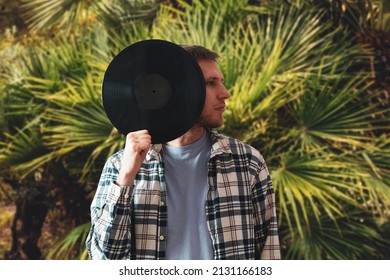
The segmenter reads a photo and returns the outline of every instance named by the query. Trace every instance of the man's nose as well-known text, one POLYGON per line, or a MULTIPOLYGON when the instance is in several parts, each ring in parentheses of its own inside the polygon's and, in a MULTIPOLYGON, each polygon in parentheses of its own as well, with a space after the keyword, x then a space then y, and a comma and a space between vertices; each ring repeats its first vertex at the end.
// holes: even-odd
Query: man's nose
POLYGON ((224 85, 222 85, 221 94, 220 93, 221 99, 229 99, 231 96, 230 92, 228 91, 224 85))

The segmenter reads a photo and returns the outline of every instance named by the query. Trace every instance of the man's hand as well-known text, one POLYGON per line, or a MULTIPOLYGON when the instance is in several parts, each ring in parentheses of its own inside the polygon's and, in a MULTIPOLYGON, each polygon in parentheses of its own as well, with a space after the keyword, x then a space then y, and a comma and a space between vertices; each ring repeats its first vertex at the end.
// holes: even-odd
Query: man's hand
POLYGON ((128 186, 133 185, 134 179, 140 168, 151 145, 151 137, 147 130, 140 130, 127 134, 122 164, 116 183, 119 185, 123 185, 128 186))

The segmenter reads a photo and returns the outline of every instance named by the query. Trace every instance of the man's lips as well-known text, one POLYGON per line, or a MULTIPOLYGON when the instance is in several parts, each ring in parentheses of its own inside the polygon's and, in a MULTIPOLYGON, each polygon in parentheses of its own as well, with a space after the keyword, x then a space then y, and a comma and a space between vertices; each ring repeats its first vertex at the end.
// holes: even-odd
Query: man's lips
POLYGON ((225 105, 222 105, 215 108, 216 111, 224 112, 225 110, 225 105))

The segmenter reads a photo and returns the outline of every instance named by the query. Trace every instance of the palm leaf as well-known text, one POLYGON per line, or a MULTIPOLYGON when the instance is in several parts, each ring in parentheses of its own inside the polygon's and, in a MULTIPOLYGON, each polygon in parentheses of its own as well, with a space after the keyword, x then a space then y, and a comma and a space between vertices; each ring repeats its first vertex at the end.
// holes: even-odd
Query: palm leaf
POLYGON ((60 260, 69 259, 79 259, 83 260, 88 259, 87 249, 86 251, 85 243, 90 227, 90 223, 85 223, 74 228, 67 234, 62 238, 58 241, 54 245, 48 252, 46 256, 47 259, 56 259, 60 260))
POLYGON ((378 115, 390 111, 381 109, 375 104, 367 106, 366 105, 371 96, 362 97, 365 93, 370 84, 364 81, 364 77, 358 76, 356 78, 350 79, 345 83, 343 79, 339 79, 332 82, 327 82, 320 87, 312 88, 308 88, 306 93, 300 96, 296 101, 292 102, 291 118, 293 118, 298 126, 296 131, 304 146, 308 148, 311 146, 323 145, 326 141, 331 145, 340 149, 344 146, 339 147, 339 143, 343 143, 354 146, 370 149, 369 144, 370 138, 368 132, 381 130, 390 128, 384 119, 373 119, 373 116, 378 115))
POLYGON ((59 28, 70 28, 89 17, 88 12, 93 1, 89 0, 33 0, 25 3, 22 7, 24 17, 27 23, 32 30, 42 31, 42 30, 51 28, 55 26, 59 28))
POLYGON ((107 137, 111 134, 112 126, 106 115, 102 105, 99 90, 100 86, 94 81, 91 75, 86 80, 76 81, 69 83, 66 89, 54 95, 48 96, 47 101, 54 105, 46 110, 44 117, 51 124, 44 129, 45 134, 44 138, 46 145, 52 149, 59 149, 58 153, 65 154, 77 148, 95 145, 99 143, 105 142, 107 137))
POLYGON ((149 25, 153 20, 156 16, 160 6, 161 0, 114 0, 116 1, 108 0, 96 2, 94 6, 94 10, 96 11, 98 17, 104 24, 108 30, 123 31, 127 29, 135 24, 141 24, 145 23, 149 25))
POLYGON ((347 183, 359 180, 359 175, 351 171, 357 166, 350 164, 348 165, 344 162, 325 154, 304 154, 292 153, 283 155, 279 164, 280 167, 271 173, 281 210, 279 213, 279 222, 283 223, 283 219, 287 219, 290 229, 297 228, 300 235, 303 236, 303 228, 311 222, 307 211, 309 210, 319 223, 319 214, 328 216, 334 220, 336 216, 345 216, 342 201, 359 208, 359 204, 351 196, 351 194, 359 191, 354 183, 347 183))
POLYGON ((0 161, 3 172, 10 170, 11 172, 15 172, 23 179, 32 172, 38 169, 43 164, 51 160, 52 158, 48 149, 43 144, 39 127, 35 126, 27 127, 23 130, 19 130, 15 135, 6 134, 7 140, 6 142, 0 142, 0 152, 1 150, 0 161))
POLYGON ((292 231, 288 230, 282 230, 281 234, 284 238, 285 256, 288 259, 302 259, 306 260, 321 259, 343 259, 347 260, 356 259, 379 259, 383 257, 381 252, 376 248, 387 247, 390 245, 381 234, 379 229, 372 217, 367 213, 361 210, 350 208, 348 210, 348 217, 337 216, 335 220, 325 216, 320 216, 320 223, 313 222, 303 228, 303 234, 298 236, 292 235, 292 231))

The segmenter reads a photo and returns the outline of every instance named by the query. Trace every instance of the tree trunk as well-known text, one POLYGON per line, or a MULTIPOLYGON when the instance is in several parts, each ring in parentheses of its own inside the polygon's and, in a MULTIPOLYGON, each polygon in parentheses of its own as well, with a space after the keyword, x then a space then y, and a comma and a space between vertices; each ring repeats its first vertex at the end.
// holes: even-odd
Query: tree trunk
POLYGON ((12 236, 11 250, 5 253, 5 259, 22 259, 37 260, 42 259, 42 253, 38 246, 38 242, 41 235, 42 227, 49 209, 48 197, 46 195, 45 188, 42 186, 34 186, 34 189, 30 186, 22 186, 17 183, 13 182, 11 184, 17 191, 16 210, 11 228, 12 236))

